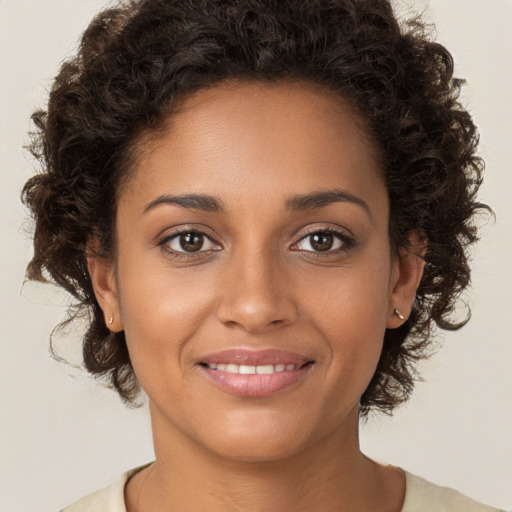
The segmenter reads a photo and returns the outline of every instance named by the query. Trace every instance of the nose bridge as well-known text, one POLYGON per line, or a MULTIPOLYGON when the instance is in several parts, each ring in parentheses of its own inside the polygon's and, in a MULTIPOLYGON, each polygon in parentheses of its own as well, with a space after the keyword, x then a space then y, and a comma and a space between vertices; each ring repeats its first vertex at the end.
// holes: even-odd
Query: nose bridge
POLYGON ((255 243, 252 241, 234 248, 226 268, 221 293, 221 299, 218 312, 219 320, 228 325, 237 325, 249 332, 258 332, 267 330, 272 326, 288 324, 296 318, 297 313, 290 286, 285 286, 286 272, 278 250, 270 244, 255 243))

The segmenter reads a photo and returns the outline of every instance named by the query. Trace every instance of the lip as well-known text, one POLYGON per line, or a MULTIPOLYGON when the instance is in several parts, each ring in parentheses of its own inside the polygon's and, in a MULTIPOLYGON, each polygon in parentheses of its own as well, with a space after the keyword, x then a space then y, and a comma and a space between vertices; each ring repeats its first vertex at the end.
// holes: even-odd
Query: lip
POLYGON ((302 355, 286 351, 270 349, 266 350, 250 350, 237 348, 204 355, 197 364, 202 372, 212 384, 221 390, 233 395, 247 397, 267 397, 283 391, 304 379, 312 366, 313 361, 302 355), (271 365, 294 365, 296 369, 266 374, 247 374, 233 373, 208 367, 215 364, 230 364, 254 366, 271 365))
POLYGON ((296 353, 274 349, 258 350, 254 350, 239 348, 234 348, 213 353, 203 356, 199 359, 199 363, 212 364, 220 363, 225 364, 252 365, 256 366, 261 365, 292 364, 297 366, 301 366, 311 361, 311 359, 296 353))

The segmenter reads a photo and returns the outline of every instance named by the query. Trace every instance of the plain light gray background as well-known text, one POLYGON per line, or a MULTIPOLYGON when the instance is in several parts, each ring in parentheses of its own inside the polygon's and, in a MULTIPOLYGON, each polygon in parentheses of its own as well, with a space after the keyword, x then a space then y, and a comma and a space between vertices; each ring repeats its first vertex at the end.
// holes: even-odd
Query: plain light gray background
MULTIPOLYGON (((46 91, 63 57, 71 52, 90 18, 106 3, 102 0, 0 0, 0 165, 1 265, 0 305, 2 342, 0 362, 0 512, 54 511, 85 494, 110 483, 120 472, 153 459, 149 421, 146 409, 127 410, 113 392, 104 389, 77 370, 50 360, 47 351, 49 332, 64 315, 67 298, 52 287, 28 284, 22 289, 24 269, 32 251, 24 223, 26 215, 18 199, 23 182, 32 174, 34 164, 20 149, 27 141, 30 111, 44 105, 46 91)), ((487 162, 486 181, 480 198, 493 206, 498 219, 484 228, 485 237, 474 254, 474 285, 469 297, 473 312, 472 322, 458 333, 447 333, 437 354, 422 365, 425 381, 419 384, 412 400, 392 417, 375 417, 362 428, 362 444, 367 453, 380 461, 396 464, 438 483, 456 488, 478 500, 512 509, 512 398, 511 288, 512 216, 510 154, 512 145, 510 85, 512 81, 512 0, 399 0, 419 9, 426 8, 426 17, 437 24, 438 40, 451 50, 456 60, 456 74, 469 80, 464 96, 482 133, 481 152, 487 162)), ((66 354, 78 360, 79 334, 70 332, 66 341, 66 354)))

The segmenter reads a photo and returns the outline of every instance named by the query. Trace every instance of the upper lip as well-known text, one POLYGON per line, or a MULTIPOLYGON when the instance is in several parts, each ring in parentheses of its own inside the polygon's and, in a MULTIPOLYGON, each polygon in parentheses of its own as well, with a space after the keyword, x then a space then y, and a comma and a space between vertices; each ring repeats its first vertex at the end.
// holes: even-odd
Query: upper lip
POLYGON ((259 350, 239 348, 234 348, 208 354, 199 359, 199 363, 210 365, 215 364, 233 364, 255 366, 285 364, 293 364, 297 366, 301 366, 311 361, 311 359, 303 355, 287 351, 275 349, 269 349, 259 350))

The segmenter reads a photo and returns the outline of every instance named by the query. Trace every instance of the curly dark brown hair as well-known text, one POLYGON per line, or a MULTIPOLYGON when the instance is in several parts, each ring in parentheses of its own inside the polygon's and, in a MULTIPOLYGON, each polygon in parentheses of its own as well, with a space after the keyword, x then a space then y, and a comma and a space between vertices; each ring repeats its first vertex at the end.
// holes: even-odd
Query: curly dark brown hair
POLYGON ((387 330, 378 369, 361 399, 361 414, 374 408, 389 412, 410 395, 416 375, 416 362, 427 354, 435 325, 443 329, 456 329, 466 322, 453 319, 456 306, 470 279, 467 249, 476 239, 475 214, 486 207, 475 200, 482 176, 483 163, 476 153, 478 136, 470 115, 458 101, 462 81, 453 78, 453 59, 445 48, 433 41, 419 18, 400 25, 389 0, 132 0, 98 14, 84 33, 77 55, 64 62, 54 82, 46 111, 36 111, 32 117, 36 127, 30 147, 43 169, 26 183, 21 196, 35 218, 34 255, 27 269, 28 279, 53 282, 67 290, 76 299, 69 318, 86 313, 90 322, 83 343, 84 368, 115 388, 125 402, 134 404, 140 388, 132 367, 123 333, 109 332, 88 275, 86 252, 93 238, 101 255, 115 256, 115 212, 119 187, 131 172, 130 163, 141 134, 156 130, 183 96, 232 78, 253 81, 306 81, 336 91, 359 111, 383 155, 382 165, 390 200, 390 240, 395 248, 406 246, 410 232, 421 233, 428 242, 425 271, 409 318, 400 328, 387 330))

